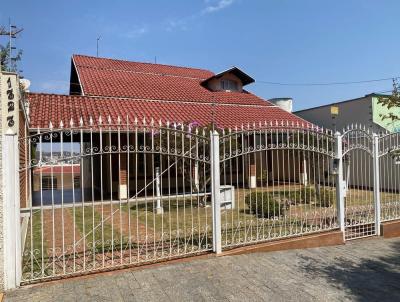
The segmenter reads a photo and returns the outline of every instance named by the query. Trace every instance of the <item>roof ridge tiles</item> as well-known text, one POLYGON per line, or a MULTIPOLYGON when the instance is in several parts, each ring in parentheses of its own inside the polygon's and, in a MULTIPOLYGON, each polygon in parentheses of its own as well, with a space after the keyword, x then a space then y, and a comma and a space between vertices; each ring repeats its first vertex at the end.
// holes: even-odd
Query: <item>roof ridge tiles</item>
POLYGON ((169 76, 181 78, 191 79, 202 80, 208 79, 204 77, 193 77, 180 75, 174 74, 150 72, 146 72, 130 70, 119 69, 115 68, 99 67, 88 65, 77 64, 78 67, 81 68, 91 68, 99 70, 103 70, 121 72, 132 73, 137 74, 150 75, 169 76))
POLYGON ((214 111, 217 124, 222 127, 227 127, 249 122, 259 121, 286 120, 296 122, 305 122, 304 120, 283 110, 276 106, 247 106, 241 105, 237 106, 220 105, 215 108, 212 104, 194 103, 189 104, 181 102, 174 103, 165 101, 152 102, 144 100, 131 102, 116 98, 96 97, 65 95, 41 94, 30 93, 29 100, 31 104, 30 117, 30 128, 33 129, 39 128, 44 129, 48 129, 50 120, 56 124, 62 121, 74 120, 76 124, 82 118, 85 125, 90 125, 90 116, 97 122, 100 116, 105 117, 110 116, 112 120, 116 120, 127 115, 132 119, 136 117, 140 119, 146 118, 154 118, 154 120, 191 122, 196 121, 203 125, 207 125, 211 120, 214 111))
MULTIPOLYGON (((116 96, 89 95, 67 95, 51 93, 39 92, 29 92, 27 96, 32 95, 51 96, 71 98, 79 98, 95 100, 95 99, 104 100, 104 99, 109 100, 118 100, 135 101, 156 102, 167 103, 190 104, 207 105, 211 105, 214 103, 207 101, 179 100, 156 99, 136 98, 132 97, 116 96)), ((269 107, 273 108, 278 106, 266 100, 264 104, 255 104, 233 103, 215 103, 215 106, 228 106, 251 107, 269 107)))

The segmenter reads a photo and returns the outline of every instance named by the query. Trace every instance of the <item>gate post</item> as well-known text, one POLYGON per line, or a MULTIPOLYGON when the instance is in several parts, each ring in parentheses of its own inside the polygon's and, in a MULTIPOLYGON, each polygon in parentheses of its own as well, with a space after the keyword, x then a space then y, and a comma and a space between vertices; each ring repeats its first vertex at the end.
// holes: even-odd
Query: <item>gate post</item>
POLYGON ((213 130, 210 135, 211 141, 211 148, 210 152, 211 158, 211 179, 212 185, 211 189, 212 193, 212 204, 213 226, 213 250, 216 254, 220 254, 222 252, 221 243, 221 220, 220 181, 220 168, 219 145, 219 135, 217 131, 213 130))
POLYGON ((18 136, 13 134, 3 135, 3 145, 2 160, 4 165, 3 168, 3 183, 4 193, 3 197, 4 205, 3 211, 4 219, 4 273, 5 277, 4 284, 5 289, 10 289, 18 287, 20 285, 21 277, 21 263, 22 259, 21 257, 20 206, 20 197, 19 178, 18 171, 19 163, 18 136))
POLYGON ((19 127, 19 116, 20 88, 19 79, 16 73, 0 71, 0 134, 1 140, 0 147, 1 151, 0 166, 0 271, 0 291, 18 287, 20 284, 22 273, 21 261, 22 257, 21 253, 20 210, 19 155, 18 139, 19 127))
POLYGON ((380 180, 379 157, 379 136, 375 133, 373 133, 373 177, 374 183, 373 181, 374 189, 374 203, 375 217, 375 221, 376 235, 380 235, 381 214, 380 193, 380 180))
POLYGON ((344 203, 345 189, 343 179, 343 160, 342 141, 342 137, 340 133, 336 131, 335 136, 335 162, 336 160, 335 167, 337 169, 336 174, 336 191, 337 213, 339 222, 340 230, 345 234, 345 207, 344 203))

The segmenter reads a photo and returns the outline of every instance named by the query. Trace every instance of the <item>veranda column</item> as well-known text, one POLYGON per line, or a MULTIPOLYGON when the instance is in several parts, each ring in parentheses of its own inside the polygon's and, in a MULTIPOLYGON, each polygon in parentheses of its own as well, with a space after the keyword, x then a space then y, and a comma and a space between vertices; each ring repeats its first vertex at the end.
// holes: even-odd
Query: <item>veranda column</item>
POLYGON ((308 185, 308 176, 306 166, 307 168, 307 160, 304 155, 303 153, 301 156, 300 154, 300 183, 306 186, 308 185))
POLYGON ((161 204, 161 180, 160 171, 160 167, 156 167, 155 170, 155 176, 156 194, 156 206, 155 210, 156 214, 163 214, 163 208, 161 204))
POLYGON ((256 167, 255 163, 254 163, 250 161, 249 170, 249 188, 254 189, 252 188, 256 188, 256 167))
POLYGON ((127 184, 127 176, 128 178, 127 171, 127 154, 121 152, 120 157, 119 177, 119 190, 118 188, 119 199, 127 199, 128 197, 127 184))
MULTIPOLYGON (((118 173, 118 198, 121 199, 127 199, 128 197, 128 189, 127 185, 128 179, 129 176, 127 172, 128 168, 128 156, 126 152, 122 152, 115 158, 117 159, 118 173)), ((119 149, 123 146, 127 145, 129 150, 129 144, 128 144, 126 135, 120 134, 117 139, 118 143, 118 149, 119 149)))

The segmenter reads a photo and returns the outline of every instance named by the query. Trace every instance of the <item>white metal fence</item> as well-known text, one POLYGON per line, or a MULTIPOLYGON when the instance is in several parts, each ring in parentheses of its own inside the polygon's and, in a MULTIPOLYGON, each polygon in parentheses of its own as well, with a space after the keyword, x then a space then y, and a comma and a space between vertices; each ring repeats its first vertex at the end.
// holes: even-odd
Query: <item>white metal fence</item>
POLYGON ((306 124, 295 124, 286 122, 260 123, 229 129, 220 129, 213 125, 202 127, 195 123, 164 123, 151 121, 98 119, 66 124, 61 123, 55 128, 50 122, 48 130, 35 130, 19 138, 20 165, 19 170, 21 200, 20 204, 22 240, 22 283, 165 260, 213 251, 217 253, 237 246, 337 229, 342 230, 348 239, 378 234, 381 220, 400 219, 399 188, 398 184, 400 155, 400 141, 397 134, 374 135, 361 127, 352 127, 341 134, 306 124))
POLYGON ((377 156, 379 159, 379 188, 380 194, 379 198, 381 211, 380 210, 381 221, 388 221, 400 218, 400 133, 387 133, 379 136, 378 147, 379 153, 377 156))
POLYGON ((30 188, 26 189, 28 202, 21 212, 29 217, 24 238, 23 269, 23 281, 101 270, 126 265, 150 262, 204 252, 212 248, 212 224, 210 178, 210 138, 205 129, 173 124, 163 125, 143 122, 115 121, 108 120, 104 123, 100 120, 95 123, 91 120, 88 125, 53 128, 30 135, 22 140, 27 141, 28 152, 33 158, 19 171, 24 173, 30 188))
POLYGON ((321 231, 334 229, 338 227, 336 210, 335 185, 335 178, 331 171, 331 161, 334 156, 334 138, 331 132, 318 128, 295 124, 283 123, 268 123, 248 126, 233 130, 223 131, 220 139, 221 143, 221 185, 230 186, 235 192, 234 197, 235 205, 222 207, 222 246, 228 247, 321 231))

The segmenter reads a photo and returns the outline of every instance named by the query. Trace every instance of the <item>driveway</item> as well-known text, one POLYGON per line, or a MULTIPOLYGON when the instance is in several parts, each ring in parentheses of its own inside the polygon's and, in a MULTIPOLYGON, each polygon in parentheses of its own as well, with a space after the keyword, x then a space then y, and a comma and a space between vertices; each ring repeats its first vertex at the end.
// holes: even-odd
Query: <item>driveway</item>
POLYGON ((241 255, 202 259, 141 269, 120 271, 109 274, 101 274, 27 287, 6 293, 6 302, 17 301, 173 301, 349 301, 400 301, 400 239, 371 238, 349 242, 342 246, 241 255))

